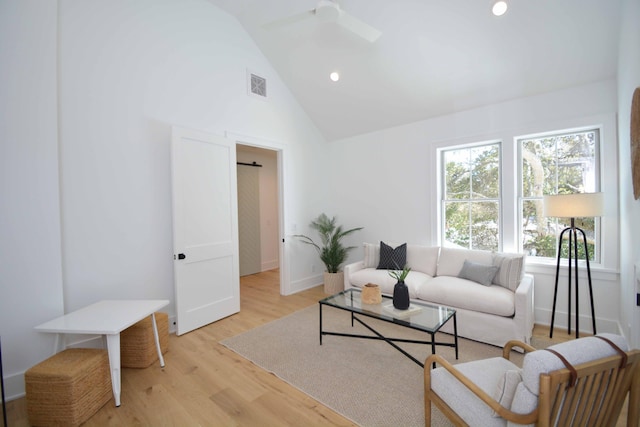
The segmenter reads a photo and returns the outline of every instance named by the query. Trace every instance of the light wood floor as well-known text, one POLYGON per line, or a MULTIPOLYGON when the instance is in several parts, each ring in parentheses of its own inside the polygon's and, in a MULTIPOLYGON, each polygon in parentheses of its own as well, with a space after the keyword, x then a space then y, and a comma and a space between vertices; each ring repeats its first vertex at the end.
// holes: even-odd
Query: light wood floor
MULTIPOLYGON (((325 296, 321 286, 287 297, 279 295, 279 270, 274 270, 241 278, 241 309, 239 313, 179 337, 170 334, 169 350, 165 355, 166 366, 163 370, 157 363, 146 369, 122 369, 122 405, 116 409, 112 400, 90 419, 84 426, 318 426, 324 425, 350 426, 354 424, 283 381, 257 367, 221 345, 220 341, 312 305, 325 296)), ((25 398, 6 403, 10 427, 28 426, 25 398)), ((553 338, 559 342, 570 339, 566 332, 556 331, 553 338)), ((533 335, 548 336, 548 328, 536 326, 533 335)), ((626 425, 622 418, 617 426, 626 425)))

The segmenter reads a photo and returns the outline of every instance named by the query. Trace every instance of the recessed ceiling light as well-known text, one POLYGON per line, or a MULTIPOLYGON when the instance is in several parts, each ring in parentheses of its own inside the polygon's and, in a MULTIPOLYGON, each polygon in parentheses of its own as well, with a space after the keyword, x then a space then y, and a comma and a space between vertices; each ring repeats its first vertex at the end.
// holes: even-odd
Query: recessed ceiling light
POLYGON ((337 72, 332 72, 330 75, 330 79, 335 82, 337 82, 340 78, 339 73, 337 72))
POLYGON ((506 13, 508 6, 506 1, 502 0, 497 0, 493 5, 492 9, 492 13, 496 16, 501 16, 505 13, 506 13))

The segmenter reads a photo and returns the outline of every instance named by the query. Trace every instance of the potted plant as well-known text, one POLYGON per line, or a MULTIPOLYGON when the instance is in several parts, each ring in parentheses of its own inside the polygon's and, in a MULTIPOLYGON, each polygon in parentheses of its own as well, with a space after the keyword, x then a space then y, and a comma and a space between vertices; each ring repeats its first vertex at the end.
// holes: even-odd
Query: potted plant
POLYGON ((304 235, 295 235, 305 243, 314 246, 326 268, 324 275, 324 289, 325 293, 332 294, 336 293, 344 289, 344 274, 340 269, 341 265, 345 262, 349 251, 355 248, 354 246, 345 247, 341 240, 348 235, 363 228, 364 227, 360 227, 344 230, 342 226, 336 224, 336 217, 330 218, 323 213, 310 223, 310 227, 318 232, 320 239, 320 245, 309 237, 304 235))
POLYGON ((405 265, 402 270, 390 270, 389 275, 397 280, 397 282, 394 287, 393 298, 393 305, 396 309, 401 310, 405 310, 409 308, 410 304, 410 300, 409 295, 408 288, 404 281, 408 275, 411 270, 411 268, 405 265))

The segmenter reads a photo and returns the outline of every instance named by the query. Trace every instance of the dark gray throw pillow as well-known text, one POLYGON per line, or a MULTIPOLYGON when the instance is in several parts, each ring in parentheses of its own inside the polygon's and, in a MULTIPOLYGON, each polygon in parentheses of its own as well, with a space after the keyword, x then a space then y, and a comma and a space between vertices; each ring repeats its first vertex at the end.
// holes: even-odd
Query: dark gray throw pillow
POLYGON ((406 243, 398 246, 395 249, 381 241, 380 244, 380 260, 377 269, 388 269, 399 270, 403 269, 406 264, 406 251, 407 247, 406 243))
POLYGON ((486 286, 490 286, 498 270, 497 266, 481 264, 465 260, 462 268, 458 276, 459 277, 479 283, 486 286))

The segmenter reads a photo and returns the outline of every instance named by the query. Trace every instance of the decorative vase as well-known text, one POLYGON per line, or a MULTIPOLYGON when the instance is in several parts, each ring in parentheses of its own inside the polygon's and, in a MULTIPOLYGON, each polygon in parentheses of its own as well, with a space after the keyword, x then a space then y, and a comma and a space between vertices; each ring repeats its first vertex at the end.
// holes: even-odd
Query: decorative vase
POLYGON ((376 284, 366 283, 362 289, 361 300, 362 298, 362 303, 367 304, 380 304, 382 300, 380 287, 376 284))
POLYGON ((398 281, 394 287, 393 298, 393 307, 399 310, 404 310, 408 309, 410 305, 410 301, 408 288, 404 281, 398 281))

